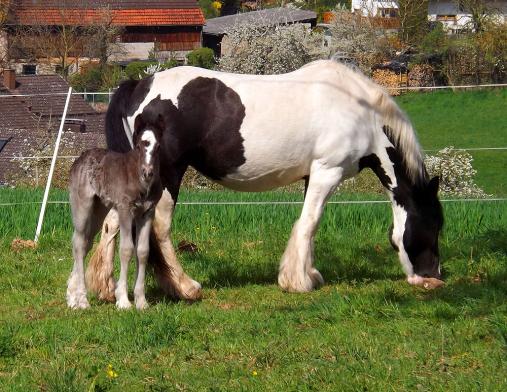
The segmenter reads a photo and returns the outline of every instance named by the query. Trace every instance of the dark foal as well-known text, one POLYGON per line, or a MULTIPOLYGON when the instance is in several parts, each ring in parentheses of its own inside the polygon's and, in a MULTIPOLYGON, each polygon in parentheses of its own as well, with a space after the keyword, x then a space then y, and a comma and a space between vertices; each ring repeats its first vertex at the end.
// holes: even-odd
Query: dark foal
POLYGON ((72 308, 88 308, 89 304, 86 295, 84 268, 84 260, 92 245, 94 236, 100 228, 109 210, 113 208, 117 210, 120 224, 120 252, 121 268, 120 277, 116 285, 115 294, 117 308, 126 309, 131 307, 127 292, 127 270, 134 248, 132 229, 134 222, 136 229, 135 247, 137 259, 137 275, 134 292, 136 308, 143 309, 147 307, 144 285, 146 265, 149 251, 149 239, 155 206, 161 197, 162 191, 159 174, 159 132, 147 128, 139 131, 134 135, 135 148, 127 153, 118 153, 101 149, 92 149, 85 152, 74 162, 70 172, 70 200, 74 227, 73 246, 74 266, 68 281, 67 296, 67 305, 72 308))

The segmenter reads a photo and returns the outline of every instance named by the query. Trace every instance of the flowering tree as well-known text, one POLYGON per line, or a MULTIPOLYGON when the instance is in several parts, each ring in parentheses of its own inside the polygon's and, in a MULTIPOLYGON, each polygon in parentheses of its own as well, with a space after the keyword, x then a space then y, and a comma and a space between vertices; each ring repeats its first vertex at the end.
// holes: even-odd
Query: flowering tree
POLYGON ((472 166, 473 158, 468 152, 461 150, 457 150, 452 147, 448 147, 439 151, 433 156, 428 156, 425 161, 428 172, 433 176, 437 174, 440 178, 440 191, 442 194, 468 197, 484 197, 489 196, 474 182, 474 178, 477 172, 472 166))
POLYGON ((249 74, 277 74, 289 72, 299 68, 312 60, 324 57, 324 52, 322 48, 322 38, 320 34, 314 33, 305 26, 300 24, 269 26, 265 24, 250 24, 248 25, 238 25, 228 30, 222 42, 223 54, 219 61, 218 68, 225 71, 249 74))
POLYGON ((372 19, 363 16, 358 13, 353 14, 343 8, 339 7, 334 11, 335 17, 330 26, 330 31, 332 38, 330 41, 330 53, 340 53, 352 59, 365 74, 370 74, 372 66, 384 60, 390 52, 389 42, 383 30, 375 26, 372 19))

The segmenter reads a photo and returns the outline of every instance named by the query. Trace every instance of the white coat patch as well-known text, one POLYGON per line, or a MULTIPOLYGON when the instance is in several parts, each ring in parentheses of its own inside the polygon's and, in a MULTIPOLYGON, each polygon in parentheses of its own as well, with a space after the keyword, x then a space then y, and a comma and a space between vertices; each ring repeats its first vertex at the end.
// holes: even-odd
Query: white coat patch
POLYGON ((156 139, 154 133, 150 130, 146 130, 143 134, 141 138, 142 141, 147 141, 150 143, 149 144, 146 148, 146 153, 145 160, 146 164, 150 164, 151 162, 153 150, 156 142, 156 139))

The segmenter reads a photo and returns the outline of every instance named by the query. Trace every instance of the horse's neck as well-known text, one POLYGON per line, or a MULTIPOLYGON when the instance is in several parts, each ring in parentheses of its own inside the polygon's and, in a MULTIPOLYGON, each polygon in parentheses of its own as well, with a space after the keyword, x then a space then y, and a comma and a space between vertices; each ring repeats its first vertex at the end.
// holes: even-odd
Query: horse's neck
POLYGON ((414 181, 409 176, 401 153, 395 147, 388 147, 386 148, 381 148, 375 153, 361 159, 360 164, 360 169, 367 167, 371 169, 377 176, 388 193, 392 201, 400 205, 410 205, 414 197, 415 188, 414 181))

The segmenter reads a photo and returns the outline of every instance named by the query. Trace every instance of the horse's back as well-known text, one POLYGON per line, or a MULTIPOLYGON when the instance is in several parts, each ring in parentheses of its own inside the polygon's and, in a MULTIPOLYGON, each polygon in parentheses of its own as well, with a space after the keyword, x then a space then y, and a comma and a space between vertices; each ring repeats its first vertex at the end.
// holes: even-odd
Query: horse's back
POLYGON ((193 160, 189 163, 205 174, 227 186, 240 190, 263 190, 286 184, 308 175, 314 160, 324 159, 330 165, 346 165, 351 168, 369 149, 373 141, 373 125, 377 112, 376 101, 386 93, 363 75, 343 65, 332 61, 316 61, 293 72, 280 75, 245 75, 221 72, 191 67, 178 67, 155 74, 149 81, 150 85, 143 100, 127 119, 132 130, 135 118, 154 102, 163 102, 179 113, 178 121, 170 121, 176 132, 193 134, 191 139, 186 138, 185 148, 191 145, 196 148, 193 160))

